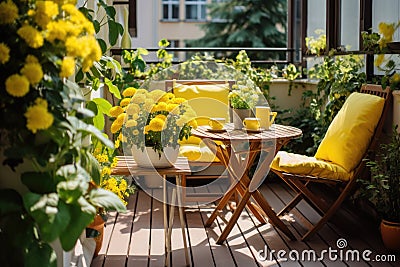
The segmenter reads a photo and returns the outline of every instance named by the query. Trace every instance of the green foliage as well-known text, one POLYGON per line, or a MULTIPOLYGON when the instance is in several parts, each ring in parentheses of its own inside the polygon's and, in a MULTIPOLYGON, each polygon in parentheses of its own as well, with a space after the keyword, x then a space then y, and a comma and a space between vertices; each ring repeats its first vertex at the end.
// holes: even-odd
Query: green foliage
POLYGON ((395 222, 400 222, 400 135, 394 127, 390 143, 380 145, 380 153, 376 156, 376 160, 371 160, 367 162, 367 166, 371 169, 371 181, 360 180, 363 186, 362 196, 365 197, 372 202, 383 219, 395 222))

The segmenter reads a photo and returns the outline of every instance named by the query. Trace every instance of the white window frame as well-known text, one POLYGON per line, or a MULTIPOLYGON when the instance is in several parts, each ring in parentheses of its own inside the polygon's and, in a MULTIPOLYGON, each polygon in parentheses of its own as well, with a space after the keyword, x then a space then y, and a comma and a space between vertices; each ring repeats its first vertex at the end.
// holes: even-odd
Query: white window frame
POLYGON ((202 13, 201 12, 203 6, 205 7, 207 4, 207 0, 205 0, 189 1, 185 0, 185 20, 192 21, 205 21, 207 16, 207 11, 205 12, 204 17, 201 17, 202 13), (197 6, 197 14, 196 18, 188 18, 186 12, 188 6, 197 6))
POLYGON ((180 1, 178 0, 162 0, 162 20, 173 21, 177 21, 179 20, 179 15, 180 1), (174 5, 178 6, 178 17, 176 18, 174 18, 172 17, 173 13, 173 6, 176 6, 174 5), (164 6, 167 6, 168 8, 168 17, 164 17, 164 6))

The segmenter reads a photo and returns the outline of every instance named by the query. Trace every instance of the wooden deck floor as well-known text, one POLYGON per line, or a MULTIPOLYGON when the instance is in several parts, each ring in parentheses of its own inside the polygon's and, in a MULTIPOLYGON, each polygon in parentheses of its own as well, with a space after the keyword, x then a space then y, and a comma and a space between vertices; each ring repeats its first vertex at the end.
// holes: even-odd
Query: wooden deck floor
MULTIPOLYGON (((342 208, 329 224, 323 227, 321 231, 307 242, 295 241, 290 241, 273 227, 269 224, 259 226, 258 221, 245 210, 224 245, 216 245, 215 241, 225 225, 221 218, 209 228, 204 228, 204 223, 212 211, 212 207, 198 207, 185 210, 189 247, 192 266, 243 266, 247 267, 256 266, 400 266, 400 255, 395 255, 397 262, 378 262, 374 260, 376 255, 392 255, 394 254, 384 249, 376 226, 352 209, 342 208), (346 260, 345 255, 348 250, 357 250, 361 253, 367 249, 372 252, 369 256, 372 261, 356 260, 346 260), (305 252, 305 259, 301 259, 302 251, 315 251, 319 260, 309 260, 305 252), (298 260, 284 260, 276 255, 279 250, 285 251, 287 259, 291 256, 296 258, 296 250, 300 255, 298 260), (275 251, 274 256, 263 261, 258 256, 260 250, 269 252, 275 251), (341 238, 345 239, 347 246, 343 249, 338 249, 337 240, 341 238), (338 252, 331 252, 331 258, 328 252, 322 253, 330 248, 338 252), (339 250, 344 253, 341 261, 339 250), (335 255, 340 258, 334 260, 335 255)), ((93 259, 91 267, 104 266, 136 266, 164 266, 164 240, 162 203, 152 198, 143 191, 139 191, 131 197, 128 206, 128 212, 123 214, 111 213, 105 230, 103 245, 99 255, 93 259)), ((262 186, 262 191, 274 209, 279 210, 293 193, 281 183, 275 182, 262 186)), ((171 266, 185 266, 185 260, 179 223, 178 212, 174 212, 176 216, 172 233, 172 249, 171 266)), ((296 220, 296 216, 288 216, 287 221, 291 231, 298 237, 306 231, 296 220)), ((316 214, 305 204, 299 207, 299 212, 306 214, 308 218, 318 218, 316 214)), ((230 211, 225 216, 230 217, 230 211)))

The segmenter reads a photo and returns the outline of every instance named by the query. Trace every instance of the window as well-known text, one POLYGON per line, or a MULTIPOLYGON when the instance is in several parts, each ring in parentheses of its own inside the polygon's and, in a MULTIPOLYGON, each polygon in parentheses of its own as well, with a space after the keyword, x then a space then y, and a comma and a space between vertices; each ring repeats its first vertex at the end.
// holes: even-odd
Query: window
POLYGON ((179 18, 179 0, 164 0, 162 1, 163 5, 163 19, 166 20, 178 20, 179 18))
POLYGON ((186 17, 184 17, 188 20, 206 20, 206 0, 186 0, 185 2, 186 12, 186 17))
MULTIPOLYGON (((169 40, 170 44, 169 47, 174 48, 179 48, 180 46, 180 41, 178 40, 169 40)), ((179 59, 179 53, 178 51, 174 51, 173 54, 173 59, 174 61, 178 61, 179 59)))

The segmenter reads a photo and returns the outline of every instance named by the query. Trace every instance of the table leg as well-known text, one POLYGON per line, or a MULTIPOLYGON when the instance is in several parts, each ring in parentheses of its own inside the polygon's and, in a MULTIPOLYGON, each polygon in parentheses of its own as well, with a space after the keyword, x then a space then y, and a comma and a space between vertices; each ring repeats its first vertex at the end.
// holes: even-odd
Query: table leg
POLYGON ((184 212, 183 209, 181 196, 182 192, 181 188, 182 182, 181 176, 177 175, 176 177, 177 193, 177 198, 179 213, 181 228, 184 246, 185 255, 186 265, 189 266, 190 266, 190 262, 189 258, 187 241, 186 236, 184 216, 184 212))
POLYGON ((169 253, 170 247, 169 249, 168 228, 169 230, 168 225, 167 206, 167 190, 166 175, 164 175, 163 178, 163 209, 164 227, 164 231, 165 251, 165 266, 169 266, 169 253))

